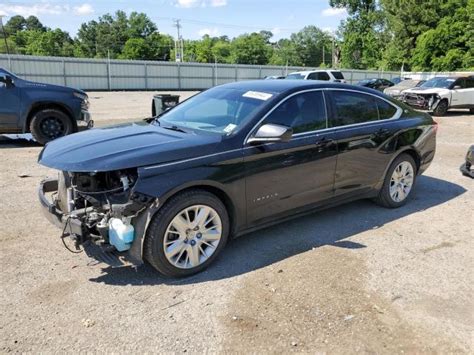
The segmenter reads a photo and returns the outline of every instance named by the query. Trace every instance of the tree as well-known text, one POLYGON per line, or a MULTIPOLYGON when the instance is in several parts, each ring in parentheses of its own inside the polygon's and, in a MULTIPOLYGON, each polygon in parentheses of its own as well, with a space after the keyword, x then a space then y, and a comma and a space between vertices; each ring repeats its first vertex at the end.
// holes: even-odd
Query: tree
POLYGON ((59 29, 42 32, 40 31, 28 31, 27 39, 26 54, 44 56, 73 56, 73 42, 68 33, 59 29))
POLYGON ((241 35, 234 39, 231 44, 233 62, 239 64, 253 64, 262 65, 267 64, 272 52, 272 48, 267 43, 265 38, 260 33, 253 33, 241 35))
POLYGON ((47 29, 47 27, 43 26, 43 25, 36 16, 29 16, 25 21, 25 29, 29 31, 36 31, 45 32, 47 29))
POLYGON ((466 68, 470 66, 468 58, 472 52, 472 48, 469 48, 469 44, 472 39, 468 36, 473 33, 465 30, 472 27, 472 13, 468 13, 468 0, 451 0, 441 6, 440 10, 443 15, 442 19, 438 23, 436 27, 425 32, 418 36, 414 50, 411 62, 415 70, 453 71, 464 67, 466 68))
POLYGON ((292 42, 293 51, 297 58, 296 62, 300 65, 316 67, 323 63, 323 47, 325 53, 330 53, 331 43, 329 36, 320 29, 315 26, 306 26, 299 32, 292 34, 290 38, 292 42))
POLYGON ((26 21, 24 17, 19 15, 18 15, 11 17, 4 27, 7 36, 10 36, 16 34, 16 33, 24 30, 26 26, 26 21))
POLYGON ((386 38, 387 34, 386 29, 385 17, 382 10, 377 5, 377 1, 373 0, 330 0, 330 5, 339 8, 346 8, 349 14, 349 18, 341 23, 339 30, 343 38, 341 49, 341 63, 343 67, 359 69, 375 69, 381 66, 382 54, 385 50, 386 38))
POLYGON ((221 39, 217 40, 213 46, 212 49, 212 53, 215 60, 219 63, 230 63, 232 62, 231 55, 232 51, 232 47, 227 37, 227 40, 221 38, 221 39))
POLYGON ((128 32, 128 36, 131 38, 146 38, 153 34, 157 29, 156 25, 150 20, 146 14, 142 13, 132 12, 128 20, 129 27, 128 32))
POLYGON ((122 52, 119 56, 120 59, 149 59, 149 50, 150 48, 145 39, 141 38, 129 38, 125 44, 122 52))

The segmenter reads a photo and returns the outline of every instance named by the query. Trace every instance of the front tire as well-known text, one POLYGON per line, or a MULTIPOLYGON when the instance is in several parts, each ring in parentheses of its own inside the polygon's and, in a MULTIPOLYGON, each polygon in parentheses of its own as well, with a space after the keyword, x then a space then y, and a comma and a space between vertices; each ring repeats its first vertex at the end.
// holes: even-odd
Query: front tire
POLYGON ((433 112, 434 116, 443 116, 447 113, 449 106, 448 101, 445 99, 442 100, 442 101, 438 103, 437 107, 435 108, 433 112))
POLYGON ((73 132, 73 125, 70 117, 60 110, 54 109, 46 109, 38 112, 32 118, 30 125, 30 131, 34 139, 39 143, 43 145, 50 141, 73 132))
POLYGON ((229 233, 229 219, 227 211, 221 200, 207 191, 195 189, 181 193, 170 199, 154 216, 151 221, 146 234, 144 255, 147 261, 157 270, 164 275, 172 277, 183 277, 195 274, 203 270, 212 263, 224 247, 227 241, 229 233))
POLYGON ((413 189, 416 178, 416 165, 414 160, 409 154, 401 154, 393 161, 388 170, 382 187, 376 200, 376 203, 387 208, 397 208, 403 206, 407 201, 413 189))

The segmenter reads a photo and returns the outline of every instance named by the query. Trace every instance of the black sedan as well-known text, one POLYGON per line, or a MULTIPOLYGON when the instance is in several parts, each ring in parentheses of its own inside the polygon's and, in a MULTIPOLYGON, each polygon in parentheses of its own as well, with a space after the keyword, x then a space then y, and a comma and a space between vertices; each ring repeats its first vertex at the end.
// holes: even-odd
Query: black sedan
POLYGON ((365 79, 358 82, 357 85, 360 86, 366 87, 378 90, 383 92, 386 88, 396 85, 394 83, 386 79, 380 78, 372 78, 370 79, 365 79))
POLYGON ((412 193, 417 176, 425 171, 433 159, 435 151, 436 124, 428 114, 415 111, 401 103, 373 90, 335 83, 308 81, 263 80, 228 84, 207 90, 187 100, 159 116, 142 122, 93 130, 61 138, 48 144, 40 154, 39 160, 41 164, 61 171, 59 180, 46 180, 41 183, 39 194, 45 215, 80 247, 95 245, 137 265, 146 260, 163 274, 177 277, 191 275, 204 269, 218 256, 228 239, 311 211, 362 198, 372 198, 384 207, 396 208, 405 204, 412 193))

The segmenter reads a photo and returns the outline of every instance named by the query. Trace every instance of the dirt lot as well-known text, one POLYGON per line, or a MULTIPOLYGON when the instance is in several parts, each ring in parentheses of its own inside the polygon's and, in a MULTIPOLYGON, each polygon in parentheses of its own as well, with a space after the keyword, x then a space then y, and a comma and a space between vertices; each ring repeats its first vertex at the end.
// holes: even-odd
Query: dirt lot
MULTIPOLYGON (((0 138, 0 238, 2 271, 0 281, 0 352, 75 352, 79 351, 136 352, 312 352, 344 353, 351 352, 378 353, 472 353, 474 334, 473 274, 474 264, 473 222, 474 218, 474 181, 460 175, 459 168, 469 145, 474 143, 474 116, 460 111, 439 119, 438 148, 435 160, 425 175, 418 179, 414 198, 404 207, 397 210, 382 209, 367 201, 361 201, 315 214, 248 235, 231 242, 223 254, 209 270, 186 280, 163 279, 149 267, 113 269, 89 259, 83 254, 75 255, 66 251, 58 237, 60 233, 39 212, 36 189, 41 179, 55 175, 53 171, 37 165, 36 160, 41 147, 25 140, 0 138)), ((93 114, 98 126, 149 115, 151 93, 99 93, 90 93, 93 114)))

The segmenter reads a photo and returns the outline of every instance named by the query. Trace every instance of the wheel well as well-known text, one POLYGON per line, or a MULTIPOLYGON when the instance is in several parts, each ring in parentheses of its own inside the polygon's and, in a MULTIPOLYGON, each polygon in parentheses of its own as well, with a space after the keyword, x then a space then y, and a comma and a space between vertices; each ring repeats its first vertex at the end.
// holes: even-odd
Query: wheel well
POLYGON ((419 155, 415 150, 411 149, 407 150, 406 150, 401 153, 402 154, 404 153, 409 155, 414 159, 416 166, 416 170, 418 173, 421 163, 421 159, 419 155))
POLYGON ((30 124, 35 114, 43 110, 50 109, 55 109, 60 111, 67 115, 70 118, 74 128, 75 131, 76 129, 76 123, 72 116, 70 112, 62 106, 58 104, 54 103, 41 103, 43 104, 38 104, 32 107, 27 117, 27 119, 25 127, 25 132, 30 132, 30 124))
MULTIPOLYGON (((234 230, 236 214, 235 207, 232 201, 228 195, 222 190, 216 187, 208 185, 195 185, 197 186, 192 186, 176 192, 173 196, 181 193, 186 191, 193 190, 203 190, 212 194, 219 198, 226 208, 229 216, 230 228, 229 228, 231 236, 234 230)), ((166 199, 168 200, 172 196, 170 196, 166 199)))

